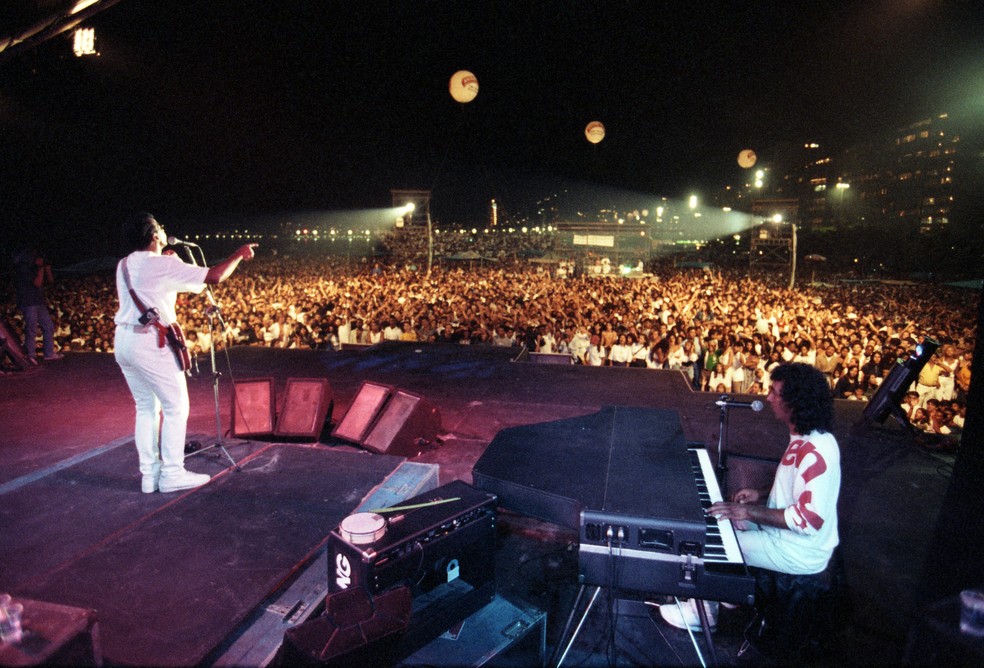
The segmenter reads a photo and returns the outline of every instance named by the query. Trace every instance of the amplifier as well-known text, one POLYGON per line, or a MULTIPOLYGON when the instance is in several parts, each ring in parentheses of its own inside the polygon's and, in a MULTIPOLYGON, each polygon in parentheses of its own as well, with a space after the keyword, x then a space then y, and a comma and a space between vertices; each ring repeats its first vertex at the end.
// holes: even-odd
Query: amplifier
POLYGON ((455 481, 399 503, 400 511, 380 513, 358 513, 347 518, 328 536, 328 591, 335 592, 355 586, 375 594, 397 585, 407 585, 415 597, 446 583, 466 584, 475 589, 494 588, 495 566, 494 550, 497 496, 480 491, 460 481, 455 481))

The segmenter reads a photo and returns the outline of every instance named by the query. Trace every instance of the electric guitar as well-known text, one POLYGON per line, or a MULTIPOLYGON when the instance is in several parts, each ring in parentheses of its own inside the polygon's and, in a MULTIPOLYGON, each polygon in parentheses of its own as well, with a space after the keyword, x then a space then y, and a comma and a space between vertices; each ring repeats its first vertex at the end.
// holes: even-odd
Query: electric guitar
POLYGON ((158 330, 159 337, 162 347, 165 341, 175 355, 176 361, 182 372, 188 371, 191 366, 191 359, 190 354, 187 348, 183 331, 178 323, 172 323, 166 326, 158 320, 154 322, 158 330))

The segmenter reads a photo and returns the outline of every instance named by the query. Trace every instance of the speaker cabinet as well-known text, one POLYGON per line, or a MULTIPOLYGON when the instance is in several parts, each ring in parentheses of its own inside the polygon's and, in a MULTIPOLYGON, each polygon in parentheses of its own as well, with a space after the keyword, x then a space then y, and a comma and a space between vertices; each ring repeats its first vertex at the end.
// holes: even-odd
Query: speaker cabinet
POLYGON ((722 497, 727 498, 732 494, 743 488, 752 488, 759 489, 770 486, 774 479, 779 462, 777 460, 747 455, 732 453, 727 453, 726 462, 727 466, 725 478, 721 487, 722 497))
POLYGON ((326 420, 329 417, 332 403, 331 389, 327 379, 296 379, 292 378, 287 380, 283 404, 276 423, 274 436, 316 439, 320 436, 326 420))
POLYGON ((272 434, 274 430, 275 407, 274 396, 274 378, 260 378, 239 381, 233 384, 232 403, 231 431, 234 436, 240 437, 272 434))
POLYGON ((441 428, 440 411, 432 404, 421 397, 388 386, 364 382, 348 410, 333 432, 332 436, 361 445, 373 452, 411 456, 420 451, 416 444, 418 439, 432 440, 441 428))
POLYGON ((398 390, 392 394, 362 444, 372 452, 413 456, 420 450, 416 443, 417 439, 432 440, 440 429, 440 414, 437 408, 421 397, 398 390))
POLYGON ((335 437, 361 445, 365 437, 368 433, 375 419, 388 399, 393 388, 366 381, 361 386, 349 409, 332 432, 335 437))

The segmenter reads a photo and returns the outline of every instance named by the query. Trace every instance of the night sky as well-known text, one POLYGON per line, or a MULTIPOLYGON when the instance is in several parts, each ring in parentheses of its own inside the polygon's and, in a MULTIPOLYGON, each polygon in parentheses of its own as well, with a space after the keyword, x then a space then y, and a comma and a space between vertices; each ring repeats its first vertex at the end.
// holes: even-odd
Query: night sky
POLYGON ((89 21, 96 29, 99 58, 75 59, 67 35, 0 63, 0 187, 5 245, 36 229, 44 240, 111 253, 121 215, 144 209, 188 227, 237 216, 388 207, 391 188, 433 189, 432 212, 442 222, 481 222, 492 196, 505 212, 520 213, 562 183, 573 189, 603 186, 647 197, 681 197, 692 189, 740 182, 737 152, 752 147, 765 165, 778 147, 811 141, 842 149, 942 110, 963 118, 984 118, 984 3, 958 0, 904 0, 749 2, 500 2, 472 0, 453 2, 368 2, 236 0, 188 1, 124 0, 89 21), (462 106, 448 95, 448 78, 458 69, 472 70, 481 85, 477 99, 462 106), (585 141, 584 126, 594 119, 606 124, 606 138, 596 146, 585 141))

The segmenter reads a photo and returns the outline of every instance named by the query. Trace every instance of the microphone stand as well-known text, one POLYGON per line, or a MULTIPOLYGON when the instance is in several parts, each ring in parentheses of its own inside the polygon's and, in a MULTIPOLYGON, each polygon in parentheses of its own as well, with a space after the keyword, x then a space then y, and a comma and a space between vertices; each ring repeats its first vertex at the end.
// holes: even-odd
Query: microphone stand
MULTIPOLYGON (((216 301, 210 285, 206 284, 205 289, 209 303, 204 312, 209 319, 211 336, 210 357, 216 429, 216 442, 186 455, 188 457, 202 453, 213 448, 219 448, 224 455, 231 463, 234 470, 241 470, 238 464, 225 447, 221 424, 219 390, 219 379, 221 375, 217 368, 216 351, 216 345, 220 335, 224 330, 225 324, 221 314, 221 310, 216 301)), ((190 246, 185 245, 192 263, 198 266, 207 266, 203 251, 198 247, 202 257, 202 265, 198 265, 190 246)))
POLYGON ((723 500, 727 500, 727 491, 726 487, 727 477, 727 456, 724 447, 727 428, 729 401, 728 395, 722 395, 719 401, 720 405, 719 418, 719 434, 717 448, 718 465, 717 466, 717 474, 723 500))

